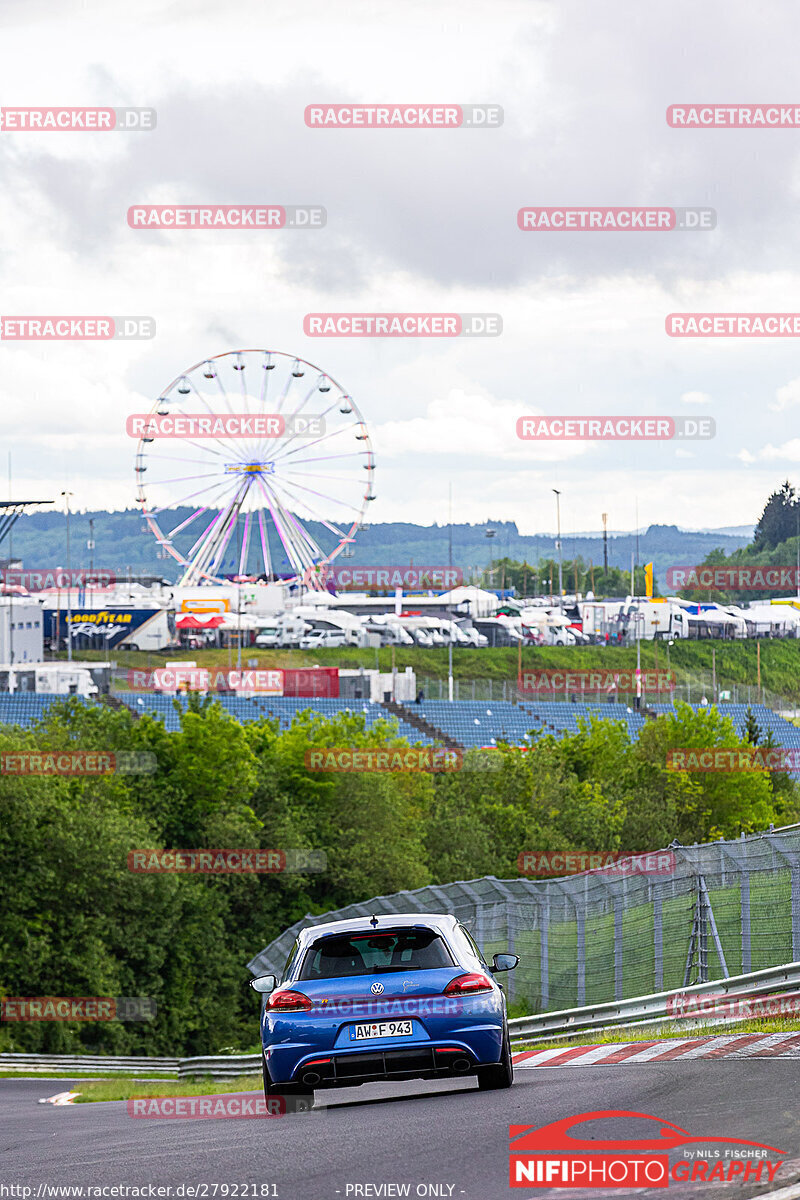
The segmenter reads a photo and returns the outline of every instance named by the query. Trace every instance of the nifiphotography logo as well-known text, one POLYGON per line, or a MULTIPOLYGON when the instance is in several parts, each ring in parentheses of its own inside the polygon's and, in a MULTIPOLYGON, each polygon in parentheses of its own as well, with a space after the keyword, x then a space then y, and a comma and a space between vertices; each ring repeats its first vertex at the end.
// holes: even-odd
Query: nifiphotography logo
POLYGON ((510 1150, 509 1184, 513 1187, 567 1188, 572 1189, 668 1188, 671 1182, 713 1182, 772 1183, 786 1153, 770 1145, 740 1139, 705 1135, 695 1136, 671 1122, 646 1113, 620 1110, 601 1110, 571 1116, 541 1127, 514 1125, 509 1126, 510 1150), (574 1126, 610 1120, 616 1126, 621 1119, 642 1121, 640 1137, 628 1139, 572 1134, 574 1126))

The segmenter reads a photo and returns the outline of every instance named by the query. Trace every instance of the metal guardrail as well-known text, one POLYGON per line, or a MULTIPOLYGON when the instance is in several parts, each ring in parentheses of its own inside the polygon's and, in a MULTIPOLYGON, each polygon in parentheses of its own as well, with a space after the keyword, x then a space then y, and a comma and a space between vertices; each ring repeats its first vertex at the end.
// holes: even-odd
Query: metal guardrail
POLYGON ((665 1021, 685 1021, 686 1017, 669 1013, 669 1001, 679 997, 701 996, 710 994, 744 998, 774 993, 800 984, 800 961, 759 971, 624 1000, 564 1010, 547 1012, 532 1016, 509 1020, 512 1043, 553 1034, 592 1031, 624 1024, 653 1024, 665 1021))
POLYGON ((235 1056, 219 1056, 184 1058, 179 1060, 178 1077, 183 1078, 194 1076, 209 1076, 216 1079, 234 1078, 249 1075, 262 1075, 262 1059, 260 1054, 235 1056))
POLYGON ((217 1079, 237 1078, 242 1075, 261 1075, 261 1054, 225 1056, 153 1058, 130 1056, 57 1055, 18 1053, 0 1053, 0 1072, 16 1070, 40 1074, 49 1072, 105 1075, 135 1072, 140 1075, 177 1079, 205 1076, 217 1079))
MULTIPOLYGON (((551 1012, 509 1020, 511 1042, 515 1043, 553 1035, 598 1031, 616 1026, 657 1024, 665 1021, 687 1022, 687 1018, 669 1012, 669 1000, 714 994, 738 998, 757 997, 800 986, 800 961, 759 971, 626 1000, 551 1012)), ((105 1074, 138 1072, 178 1079, 201 1077, 224 1079, 261 1075, 261 1054, 203 1056, 183 1058, 163 1058, 0 1053, 0 1072, 17 1070, 35 1073, 55 1072, 83 1074, 105 1074)), ((689 1023, 696 1022, 696 1018, 688 1018, 689 1023)))
POLYGON ((22 1070, 39 1073, 76 1071, 82 1074, 102 1074, 145 1071, 151 1075, 170 1077, 177 1077, 181 1059, 176 1058, 152 1058, 137 1056, 53 1055, 52 1054, 10 1053, 0 1053, 0 1072, 22 1070))

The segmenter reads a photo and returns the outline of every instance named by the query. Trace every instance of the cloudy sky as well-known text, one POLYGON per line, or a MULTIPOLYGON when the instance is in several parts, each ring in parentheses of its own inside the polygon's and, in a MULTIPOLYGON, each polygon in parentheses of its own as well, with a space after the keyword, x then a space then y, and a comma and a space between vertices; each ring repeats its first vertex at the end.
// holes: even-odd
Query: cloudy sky
MULTIPOLYGON (((76 508, 131 506, 135 444, 124 435, 125 416, 148 409, 173 377, 200 359, 239 347, 266 347, 304 356, 336 377, 353 394, 371 429, 377 462, 372 520, 447 521, 449 487, 456 521, 514 519, 525 534, 554 530, 554 488, 561 489, 564 532, 600 528, 602 511, 616 530, 660 521, 695 528, 751 524, 780 480, 800 478, 800 346, 797 339, 670 339, 663 324, 670 311, 800 311, 797 208, 800 188, 800 130, 670 129, 664 110, 680 102, 800 102, 796 63, 800 12, 771 0, 641 5, 641 1, 497 0, 494 4, 323 0, 140 3, 6 0, 2 15, 3 106, 139 106, 158 110, 155 132, 0 132, 0 264, 4 315, 148 314, 156 320, 156 338, 125 343, 0 341, 4 447, 11 454, 12 496, 54 497, 68 487, 76 508), (718 436, 706 442, 537 444, 517 440, 516 419, 532 414, 713 415, 718 436), (523 233, 517 227, 518 208, 539 205, 713 206, 718 216, 714 232, 523 233), (506 117, 500 129, 309 129, 303 122, 307 104, 384 102, 499 103, 506 117), (500 312, 501 337, 444 339, 307 338, 304 315, 327 312, 500 312), (129 205, 198 204, 322 204, 328 224, 315 230, 133 230, 126 221, 129 205)), ((0 461, 0 495, 7 492, 6 462, 0 461)))

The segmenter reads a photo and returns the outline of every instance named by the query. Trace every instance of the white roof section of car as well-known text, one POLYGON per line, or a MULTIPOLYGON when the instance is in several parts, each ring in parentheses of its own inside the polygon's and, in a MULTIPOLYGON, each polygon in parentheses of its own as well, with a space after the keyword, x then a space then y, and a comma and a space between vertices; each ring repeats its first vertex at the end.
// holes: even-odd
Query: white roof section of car
POLYGON ((372 917, 366 916, 322 924, 311 925, 301 930, 298 936, 302 946, 321 936, 332 934, 355 932, 373 932, 377 934, 392 928, 415 926, 426 926, 439 932, 450 931, 459 921, 454 915, 413 912, 404 914, 376 914, 378 925, 371 925, 372 917))

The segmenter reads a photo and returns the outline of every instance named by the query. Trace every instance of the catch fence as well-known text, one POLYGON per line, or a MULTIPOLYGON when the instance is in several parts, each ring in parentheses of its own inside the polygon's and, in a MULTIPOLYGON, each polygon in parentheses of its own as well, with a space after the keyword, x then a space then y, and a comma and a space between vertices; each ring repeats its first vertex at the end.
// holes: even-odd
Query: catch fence
MULTIPOLYGON (((693 705, 701 705, 704 697, 709 704, 716 704, 724 714, 727 703, 762 705, 785 714, 800 715, 800 705, 797 699, 780 695, 755 684, 732 683, 719 680, 710 671, 690 674, 680 671, 681 682, 667 692, 643 693, 642 708, 651 703, 675 703, 681 700, 693 705)), ((536 692, 520 690, 516 678, 497 679, 491 678, 453 678, 453 701, 496 702, 500 701, 533 703, 537 699, 536 692)), ((417 682, 427 700, 447 700, 449 696, 448 678, 417 675, 417 682)), ((602 703, 607 697, 606 693, 588 692, 578 684, 573 695, 578 702, 602 703)), ((540 698, 552 702, 570 703, 571 694, 542 691, 540 698)), ((635 703, 635 692, 615 694, 614 699, 627 702, 633 707, 635 703)), ((605 670, 602 664, 594 664, 589 670, 605 670)), ((615 665, 610 671, 628 671, 615 665)))
POLYGON ((299 921, 277 938, 247 965, 254 975, 274 973, 279 977, 299 930, 307 925, 376 914, 413 913, 453 913, 466 925, 490 961, 494 953, 507 950, 520 955, 520 967, 506 976, 509 1000, 531 1014, 625 999, 748 973, 800 960, 800 827, 794 826, 728 841, 688 846, 673 845, 661 854, 672 854, 669 873, 639 874, 623 859, 615 867, 547 880, 483 878, 395 893, 299 921))

